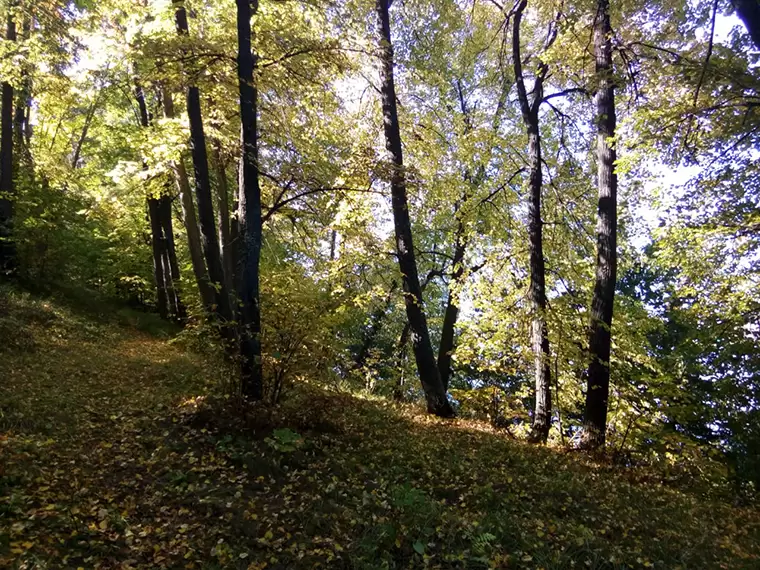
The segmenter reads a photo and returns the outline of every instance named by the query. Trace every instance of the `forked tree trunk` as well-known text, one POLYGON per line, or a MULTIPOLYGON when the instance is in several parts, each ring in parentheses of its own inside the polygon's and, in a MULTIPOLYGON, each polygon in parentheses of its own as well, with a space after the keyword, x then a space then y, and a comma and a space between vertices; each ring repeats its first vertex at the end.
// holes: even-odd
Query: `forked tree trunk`
MULTIPOLYGON (((11 271, 16 267, 16 249, 13 235, 15 194, 14 190, 13 155, 13 108, 14 90, 12 85, 8 82, 2 82, 2 99, 0 103, 0 274, 11 271)), ((7 19, 6 40, 11 41, 16 41, 16 30, 12 12, 8 13, 7 19)), ((10 3, 11 10, 15 3, 10 3)))
POLYGON ((610 377, 611 331, 617 272, 617 179, 615 171, 616 152, 614 138, 616 130, 616 118, 611 38, 612 34, 610 21, 608 0, 598 0, 594 26, 594 50, 596 61, 597 92, 596 99, 598 195, 596 278, 592 301, 589 340, 589 351, 590 361, 587 374, 588 380, 584 424, 581 446, 587 449, 597 449, 605 445, 610 377))
MULTIPOLYGON (((183 158, 181 157, 171 164, 182 208, 183 220, 188 242, 188 246, 194 275, 204 308, 211 314, 215 301, 215 293, 210 284, 203 255, 200 233, 189 181, 183 158)), ((165 117, 171 119, 176 116, 171 93, 168 89, 163 89, 162 96, 165 117)))
MULTIPOLYGON (((232 309, 223 269, 215 225, 205 134, 204 130, 199 90, 191 78, 187 90, 187 110, 190 126, 190 139, 195 177, 195 190, 202 247, 210 280, 216 294, 216 311, 222 321, 222 335, 230 341, 235 335, 228 325, 232 320, 232 309)), ((175 19, 177 32, 181 37, 189 35, 187 15, 183 0, 172 0, 175 10, 175 19)))
POLYGON ((405 178, 393 72, 393 50, 391 40, 389 14, 389 0, 376 0, 376 10, 378 18, 380 49, 382 106, 386 146, 391 158, 391 189, 397 254, 405 298, 407 317, 410 325, 414 354, 421 383, 426 397, 428 412, 445 417, 452 417, 454 413, 441 380, 431 343, 423 301, 414 251, 405 178))
MULTIPOLYGON (((158 312, 162 319, 167 319, 174 310, 173 294, 169 292, 173 287, 171 283, 171 276, 169 266, 166 240, 164 236, 164 227, 161 218, 160 198, 147 196, 148 215, 151 231, 151 241, 158 312)), ((135 97, 138 104, 139 118, 141 127, 145 129, 149 128, 150 122, 143 88, 137 80, 135 80, 135 97)), ((147 164, 143 163, 143 168, 147 168, 147 164)))
MULTIPOLYGON (((236 0, 237 10, 238 50, 237 58, 242 132, 241 136, 242 152, 239 186, 238 220, 241 242, 240 249, 240 283, 239 287, 241 331, 241 384, 243 394, 255 400, 263 398, 263 387, 261 353, 261 328, 259 274, 259 267, 262 243, 261 199, 259 180, 257 120, 257 91, 253 74, 256 57, 252 50, 250 21, 252 13, 250 0, 236 0)), ((254 10, 259 6, 254 3, 254 10)))
POLYGON ((521 113, 529 141, 529 186, 528 225, 530 262, 531 343, 534 360, 535 404, 530 439, 535 442, 546 443, 551 425, 551 391, 550 346, 545 314, 547 306, 545 280, 545 262, 543 252, 543 241, 541 211, 542 187, 542 158, 539 122, 539 108, 543 99, 543 84, 547 71, 546 64, 539 64, 534 83, 532 100, 530 100, 524 82, 520 41, 520 25, 527 1, 523 0, 519 5, 514 15, 513 26, 513 63, 517 90, 521 113))

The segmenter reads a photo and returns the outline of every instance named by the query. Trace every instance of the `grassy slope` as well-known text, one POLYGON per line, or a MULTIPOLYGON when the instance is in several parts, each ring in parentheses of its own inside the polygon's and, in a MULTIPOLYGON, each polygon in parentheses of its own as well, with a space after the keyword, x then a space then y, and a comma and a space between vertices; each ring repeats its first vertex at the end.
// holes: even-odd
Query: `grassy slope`
POLYGON ((760 568, 760 516, 756 510, 740 509, 650 480, 635 480, 634 474, 591 462, 581 456, 523 445, 464 421, 444 422, 418 414, 414 410, 328 392, 306 385, 292 391, 282 407, 233 413, 230 407, 198 397, 220 373, 189 353, 116 320, 84 315, 56 302, 31 299, 0 289, 0 567, 37 568, 624 568, 760 568), (291 432, 272 430, 288 427, 304 437, 290 445, 291 432))

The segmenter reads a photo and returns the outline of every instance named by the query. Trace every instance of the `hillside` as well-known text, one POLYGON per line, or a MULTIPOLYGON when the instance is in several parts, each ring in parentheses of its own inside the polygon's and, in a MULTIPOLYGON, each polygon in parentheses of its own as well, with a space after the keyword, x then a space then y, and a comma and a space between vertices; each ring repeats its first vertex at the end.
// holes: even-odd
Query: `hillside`
POLYGON ((297 568, 683 568, 760 568, 760 515, 756 509, 735 507, 668 480, 664 474, 628 470, 581 455, 523 444, 474 422, 437 420, 404 407, 306 384, 289 389, 280 407, 242 410, 213 395, 223 372, 160 335, 147 333, 143 317, 125 312, 102 315, 80 311, 61 301, 39 299, 4 289, 0 297, 0 568, 297 568))

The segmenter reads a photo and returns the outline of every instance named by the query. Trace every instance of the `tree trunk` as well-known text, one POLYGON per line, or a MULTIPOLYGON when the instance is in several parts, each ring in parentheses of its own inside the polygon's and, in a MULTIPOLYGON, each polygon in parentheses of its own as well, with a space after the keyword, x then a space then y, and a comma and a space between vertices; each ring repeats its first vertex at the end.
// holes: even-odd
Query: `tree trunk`
POLYGON ((756 0, 732 0, 731 4, 741 20, 742 20, 755 45, 756 49, 760 50, 760 3, 756 0))
POLYGON ((212 148, 212 159, 216 176, 217 184, 217 216, 218 234, 222 258, 228 290, 232 291, 234 287, 234 271, 232 249, 230 242, 231 238, 229 201, 229 190, 226 172, 221 156, 221 152, 218 143, 215 143, 212 148))
POLYGON ((534 358, 535 403, 530 439, 535 442, 546 443, 551 425, 551 390, 550 347, 545 316, 547 303, 546 298, 541 209, 542 187, 542 173, 541 142, 539 126, 539 110, 543 97, 543 82, 547 72, 547 66, 540 62, 534 83, 532 101, 529 100, 524 81, 520 41, 520 30, 522 15, 528 1, 522 0, 515 13, 513 23, 513 63, 517 90, 521 113, 529 139, 529 187, 528 226, 530 261, 531 342, 534 358))
POLYGON ((155 198, 147 198, 149 218, 151 229, 151 240, 153 257, 154 275, 157 297, 157 307, 160 318, 169 319, 169 307, 170 299, 167 284, 167 276, 165 258, 165 241, 163 238, 163 232, 160 220, 160 211, 159 200, 155 198))
MULTIPOLYGON (((30 162, 30 152, 28 147, 31 125, 29 124, 31 103, 32 83, 29 65, 26 61, 21 68, 21 88, 16 95, 16 101, 14 115, 14 122, 13 131, 15 148, 18 157, 22 157, 26 162, 30 162)), ((31 26, 31 18, 27 15, 24 19, 22 27, 22 40, 28 39, 31 26)))
MULTIPOLYGON (((158 312, 162 319, 169 319, 170 305, 174 305, 173 293, 169 293, 172 288, 168 259, 166 239, 164 237, 164 229, 161 219, 161 211, 160 198, 148 196, 147 201, 149 222, 151 229, 151 240, 158 312)), ((143 89, 139 82, 135 79, 135 96, 138 104, 140 124, 142 128, 146 129, 151 126, 143 89)), ((86 132, 89 116, 89 111, 83 131, 83 137, 86 132)), ((143 168, 147 168, 147 164, 143 163, 143 168)), ((76 162, 72 161, 75 167, 76 162)))
POLYGON ((452 371, 452 355, 455 348, 455 329, 459 312, 458 301, 456 297, 458 292, 452 293, 452 285, 456 288, 465 272, 463 266, 466 247, 465 229, 461 217, 457 222, 454 253, 452 261, 453 268, 441 332, 441 336, 437 361, 437 365, 444 390, 448 390, 452 371))
MULTIPOLYGON (((2 98, 0 104, 0 274, 12 271, 16 264, 16 250, 13 235, 14 213, 13 144, 13 108, 14 90, 11 84, 7 82, 2 82, 2 98)), ((7 20, 6 41, 16 41, 16 31, 12 13, 8 13, 7 20)))
POLYGON ((167 287, 167 293, 170 297, 174 310, 174 314, 179 321, 184 321, 187 316, 186 309, 181 299, 180 291, 178 286, 180 281, 180 274, 173 231, 172 198, 169 194, 160 197, 159 202, 160 219, 166 246, 166 256, 168 263, 168 272, 171 278, 171 287, 167 287))
POLYGON ((393 397, 395 401, 400 402, 404 400, 405 375, 407 355, 407 345, 410 332, 410 326, 408 322, 405 323, 397 344, 396 355, 397 368, 399 372, 399 376, 396 385, 394 386, 393 397))
POLYGON ((594 26, 594 50, 596 61, 597 91, 596 95, 597 117, 597 135, 598 201, 596 279, 592 300, 589 339, 589 362, 584 427, 581 444, 585 449, 596 449, 605 445, 610 375, 611 330, 617 270, 617 179, 615 171, 616 152, 614 140, 616 125, 611 38, 611 29, 608 0, 598 0, 594 26))
MULTIPOLYGON (((215 301, 215 293, 210 284, 203 255, 200 233, 198 225, 188 177, 183 158, 180 156, 179 160, 173 161, 171 165, 181 202, 184 224, 188 241, 188 246, 194 275, 204 308, 211 314, 215 301)), ((175 112, 172 95, 168 89, 163 89, 162 98, 165 117, 171 119, 175 117, 175 112)))
POLYGON ((444 417, 452 417, 454 413, 443 386, 432 347, 424 309, 413 244, 405 178, 393 72, 393 50, 391 40, 389 14, 389 0, 376 0, 376 8, 380 37, 381 80, 382 105, 386 146, 392 160, 391 189, 397 253, 405 298, 406 311, 411 330, 414 352, 421 383, 426 397, 428 412, 444 417))
POLYGON ((252 50, 250 21, 252 13, 250 0, 236 0, 237 10, 238 49, 237 58, 240 102, 242 155, 240 172, 238 213, 239 233, 242 238, 240 249, 240 264, 241 270, 239 292, 241 307, 241 353, 242 365, 241 384, 243 394, 255 400, 260 400, 263 396, 259 275, 259 267, 262 242, 261 200, 259 180, 257 114, 257 91, 253 74, 256 57, 252 50))
MULTIPOLYGON (((190 139, 195 178, 195 191, 197 204, 201 242, 210 281, 215 291, 216 305, 216 312, 222 319, 222 335, 229 340, 233 335, 228 326, 232 319, 230 296, 227 290, 216 231, 205 136, 201 109, 199 88, 190 81, 187 90, 187 110, 190 126, 190 139)), ((182 0, 172 0, 175 10, 176 29, 181 37, 189 35, 187 16, 182 0)))

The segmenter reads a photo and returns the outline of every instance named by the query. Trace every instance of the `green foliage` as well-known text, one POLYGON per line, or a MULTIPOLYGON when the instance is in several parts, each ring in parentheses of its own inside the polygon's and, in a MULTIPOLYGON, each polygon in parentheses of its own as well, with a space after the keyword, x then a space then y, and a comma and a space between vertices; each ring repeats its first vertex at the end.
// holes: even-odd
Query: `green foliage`
POLYGON ((508 440, 475 421, 438 421, 409 406, 393 406, 303 384, 286 393, 278 407, 253 406, 249 413, 235 412, 230 400, 208 396, 216 366, 165 341, 59 303, 3 289, 3 317, 25 325, 37 348, 33 354, 18 346, 2 352, 0 390, 3 469, 0 473, 0 565, 9 566, 89 567, 129 559, 134 567, 302 568, 346 566, 354 568, 462 567, 569 568, 580 565, 592 568, 753 568, 760 558, 760 522, 756 508, 742 508, 706 493, 689 478, 677 480, 658 467, 633 468, 508 440))
MULTIPOLYGON (((613 330, 607 448, 614 467, 522 449, 533 405, 530 286, 525 192, 527 138, 515 100, 510 25, 500 2, 408 0, 392 3, 394 60, 411 218, 425 306, 434 344, 442 337, 444 310, 449 301, 459 306, 450 394, 466 422, 457 427, 434 425, 384 403, 385 398, 418 400, 412 338, 404 340, 404 295, 399 283, 387 186, 391 176, 381 138, 372 1, 328 3, 260 0, 254 28, 264 233, 261 268, 262 353, 266 402, 261 406, 285 422, 233 437, 184 425, 187 408, 171 419, 163 410, 145 418, 140 406, 173 406, 169 394, 152 394, 152 384, 193 399, 189 409, 219 413, 200 375, 238 406, 236 364, 198 295, 176 183, 178 165, 190 164, 187 117, 183 110, 187 85, 199 87, 210 156, 218 156, 214 198, 236 202, 233 189, 224 195, 241 156, 234 3, 189 1, 190 35, 178 37, 170 2, 0 2, 0 13, 16 16, 19 40, 0 42, 0 76, 14 87, 22 111, 30 94, 31 133, 15 133, 15 239, 19 257, 18 276, 26 288, 53 294, 43 301, 0 288, 0 363, 11 368, 13 393, 3 385, 2 424, 11 435, 18 465, 3 491, 12 488, 4 514, 45 526, 47 506, 23 474, 24 453, 34 468, 56 478, 33 454, 54 445, 28 435, 68 425, 85 443, 122 445, 135 452, 147 480, 124 485, 169 485, 171 496, 161 507, 194 500, 199 492, 205 509, 164 518, 156 504, 145 511, 171 525, 190 525, 171 537, 167 533, 155 555, 131 533, 132 515, 155 537, 157 525, 124 499, 124 512, 101 501, 59 525, 80 534, 51 533, 78 555, 89 538, 106 545, 94 555, 102 561, 133 548, 142 566, 199 564, 212 555, 218 567, 352 564, 355 567, 750 567, 757 561, 753 515, 718 502, 701 505, 693 493, 754 500, 760 483, 759 71, 745 30, 720 13, 724 6, 706 2, 612 2, 619 128, 619 266, 613 330), (191 317, 171 347, 112 326, 115 323, 167 338, 178 332, 151 312, 156 303, 146 198, 169 195, 181 277, 177 284, 191 317), (373 404, 350 399, 339 437, 313 437, 309 416, 314 389, 340 419, 345 411, 319 390, 362 392, 373 404), (320 515, 302 522, 293 509, 286 524, 270 517, 283 506, 255 493, 291 493, 300 506, 319 500, 320 515), (82 408, 132 411, 119 441, 97 439, 122 419, 106 421, 82 408), (564 473, 571 472, 610 500, 592 504, 564 473), (151 125, 140 127, 134 93, 136 81, 143 87, 151 125), (140 434, 140 417, 151 425, 145 436, 161 457, 147 456, 133 431, 140 434), (104 349, 114 360, 96 373, 79 370, 95 363, 104 349), (228 477, 214 489, 198 463, 228 477), (262 474, 233 486, 262 457, 262 474), (229 533, 255 538, 243 551, 228 538, 229 533), (704 522, 713 506, 726 532, 704 522), (709 41, 713 6, 718 6, 718 35, 709 41), (190 532, 201 546, 174 548, 190 532), (166 95, 173 97, 175 116, 164 117, 166 95), (158 364, 168 353, 179 371, 158 364), (206 534, 201 522, 224 520, 206 534), (94 340, 100 335, 118 348, 104 348, 94 340), (61 357, 66 379, 49 360, 61 357), (747 529, 730 521, 747 516, 747 529)), ((539 61, 547 65, 546 96, 540 110, 544 179, 542 213, 554 412, 549 446, 573 447, 583 422, 596 215, 593 59, 588 49, 593 2, 529 1, 521 45, 529 85, 539 61), (556 18, 556 40, 547 50, 545 40, 556 18)), ((60 546, 42 541, 40 527, 29 540, 0 546, 29 552, 28 565, 60 546)), ((101 448, 108 465, 84 476, 107 495, 102 477, 123 457, 101 448)), ((74 448, 55 447, 54 464, 67 466, 74 448)), ((57 563, 90 565, 85 556, 57 563)))

